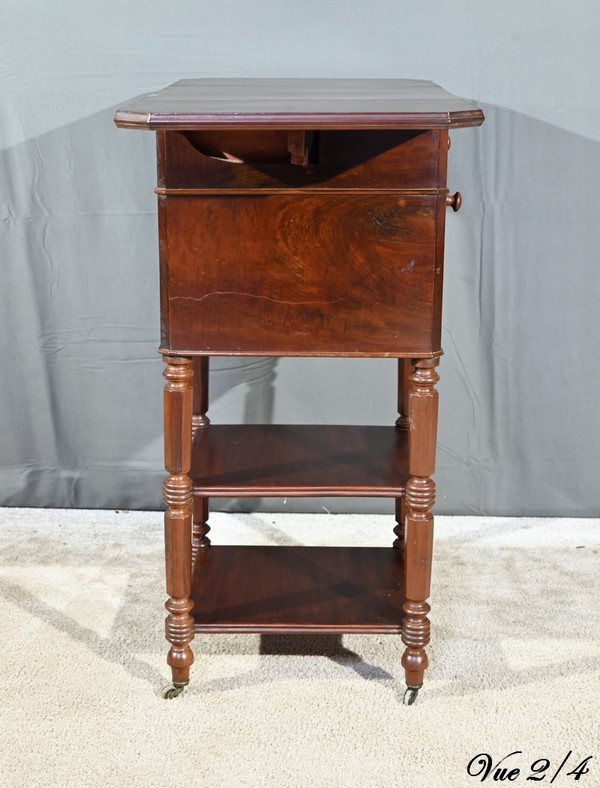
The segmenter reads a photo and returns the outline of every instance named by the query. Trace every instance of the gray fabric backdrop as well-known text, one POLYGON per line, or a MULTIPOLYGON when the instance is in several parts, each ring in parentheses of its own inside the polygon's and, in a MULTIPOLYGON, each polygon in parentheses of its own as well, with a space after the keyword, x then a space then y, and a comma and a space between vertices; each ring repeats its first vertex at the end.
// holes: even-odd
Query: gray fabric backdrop
MULTIPOLYGON (((464 209, 447 219, 445 319, 438 460, 438 512, 547 515, 599 515, 600 418, 597 405, 600 280, 600 103, 598 96, 600 9, 596 0, 575 3, 510 0, 500 4, 435 0, 426 3, 331 1, 245 3, 241 0, 166 5, 155 0, 87 3, 4 0, 0 32, 0 182, 1 250, 0 503, 5 505, 146 508, 160 507, 162 473, 162 364, 158 355, 158 297, 153 134, 114 129, 112 112, 134 97, 188 76, 340 76, 425 78, 482 105, 488 119, 482 128, 454 131, 448 185, 463 192, 464 209)), ((237 360, 214 362, 210 414, 214 421, 256 420, 390 424, 395 419, 395 362, 383 360, 237 360)), ((262 501, 262 508, 385 511, 389 503, 344 499, 336 501, 262 501)))

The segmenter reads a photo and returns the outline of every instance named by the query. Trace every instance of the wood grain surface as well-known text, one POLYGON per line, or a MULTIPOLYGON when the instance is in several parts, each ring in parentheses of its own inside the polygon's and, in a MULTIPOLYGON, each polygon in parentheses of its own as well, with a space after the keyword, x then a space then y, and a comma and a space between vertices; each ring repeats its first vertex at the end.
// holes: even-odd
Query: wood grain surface
POLYGON ((117 111, 114 122, 121 128, 154 129, 184 129, 207 128, 219 129, 294 128, 443 128, 480 125, 483 121, 483 113, 472 104, 450 94, 434 83, 423 80, 391 79, 337 79, 210 78, 206 79, 184 79, 158 92, 152 93, 117 111))
POLYGON ((249 546, 213 546, 199 553, 196 563, 192 587, 193 611, 196 632, 315 633, 399 633, 402 616, 403 590, 403 566, 400 552, 392 548, 249 546))
POLYGON ((173 681, 184 682, 189 681, 189 671, 194 659, 193 653, 189 645, 194 636, 191 612, 190 589, 192 565, 192 508, 193 500, 192 485, 189 475, 191 460, 192 411, 192 360, 188 358, 165 357, 164 426, 165 467, 169 474, 164 483, 163 498, 167 508, 164 517, 166 576, 166 588, 169 598, 165 604, 168 614, 165 623, 166 638, 171 645, 167 659, 172 671, 173 681))
POLYGON ((445 197, 434 194, 296 195, 185 197, 160 197, 167 205, 161 210, 163 315, 163 351, 218 354, 389 356, 407 354, 423 356, 440 352, 439 322, 433 319, 433 305, 442 280, 442 262, 436 255, 436 222, 439 200, 445 205, 445 197))
POLYGON ((191 473, 195 494, 213 497, 302 496, 324 495, 331 496, 363 495, 373 497, 394 497, 403 493, 408 477, 407 433, 392 426, 326 425, 212 425, 194 434, 191 473))
POLYGON ((418 189, 446 188, 447 131, 424 131, 381 130, 375 131, 320 131, 313 139, 312 164, 303 167, 292 164, 287 130, 235 131, 157 132, 159 191, 226 189, 231 190, 274 189, 418 189))

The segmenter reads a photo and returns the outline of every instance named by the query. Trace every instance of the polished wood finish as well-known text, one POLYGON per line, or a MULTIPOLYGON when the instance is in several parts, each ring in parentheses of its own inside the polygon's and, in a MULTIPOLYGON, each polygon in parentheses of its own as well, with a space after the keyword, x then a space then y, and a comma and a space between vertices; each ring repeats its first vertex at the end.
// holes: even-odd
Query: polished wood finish
POLYGON ((194 660, 189 644, 194 636, 192 619, 190 615, 193 605, 190 599, 192 560, 191 546, 192 520, 192 485, 189 475, 191 464, 192 410, 192 359, 165 356, 166 366, 163 373, 167 381, 164 392, 165 469, 170 473, 164 484, 164 501, 167 507, 165 515, 165 542, 167 589, 169 596, 167 603, 166 636, 171 645, 167 661, 171 665, 174 682, 185 683, 189 680, 189 669, 194 660))
POLYGON ((392 544, 393 548, 404 552, 405 538, 406 504, 405 496, 395 498, 395 511, 396 525, 393 530, 396 537, 392 544))
POLYGON ((433 83, 421 80, 389 79, 260 79, 217 78, 213 79, 184 79, 157 93, 153 93, 118 111, 115 116, 115 123, 122 128, 159 130, 222 129, 331 129, 431 128, 442 129, 479 125, 484 121, 482 112, 471 104, 453 96, 433 83))
POLYGON ((423 356, 440 352, 440 326, 431 322, 436 288, 441 287, 443 261, 436 256, 435 231, 439 200, 445 205, 445 196, 413 194, 391 195, 303 195, 249 195, 234 200, 230 196, 158 198, 169 202, 166 208, 168 309, 163 316, 163 336, 170 352, 200 352, 212 355, 301 355, 390 356, 417 352, 423 356))
POLYGON ((408 430, 409 425, 408 416, 409 401, 410 381, 410 376, 412 372, 412 368, 409 359, 400 358, 398 361, 398 383, 397 387, 398 397, 398 411, 399 415, 396 421, 396 428, 404 430, 408 430))
POLYGON ((398 552, 387 548, 232 546, 213 546, 200 555, 196 564, 192 591, 196 632, 312 633, 399 633, 404 599, 403 564, 398 552))
POLYGON ((195 563, 199 551, 210 546, 211 542, 208 534, 211 529, 208 524, 209 512, 209 499, 206 495, 196 494, 193 501, 193 517, 192 540, 192 562, 195 563))
MULTIPOLYGON (((410 376, 412 372, 412 367, 409 359, 400 358, 398 361, 398 383, 397 387, 398 395, 398 411, 399 415, 396 421, 396 428, 405 431, 409 430, 409 408, 410 376)), ((405 496, 396 498, 395 505, 396 524, 394 531, 396 538, 393 543, 393 547, 400 550, 404 551, 406 509, 405 502, 405 496)))
POLYGON ((406 488, 404 549, 406 602, 403 607, 405 614, 402 624, 402 639, 406 647, 402 660, 408 686, 416 688, 422 686, 424 669, 429 665, 425 647, 430 639, 429 605, 426 601, 430 593, 433 534, 433 518, 431 513, 435 500, 435 485, 430 477, 435 469, 435 460, 438 402, 438 396, 434 386, 439 379, 435 369, 439 359, 413 361, 414 370, 410 376, 409 409, 409 470, 411 475, 406 488))
MULTIPOLYGON (((205 356, 195 356, 193 360, 193 404, 192 427, 192 438, 198 430, 208 427, 210 422, 207 412, 209 405, 209 358, 205 356)), ((195 495, 193 505, 192 552, 192 560, 194 564, 198 551, 209 546, 211 542, 207 535, 211 528, 208 524, 209 510, 209 498, 204 495, 195 495)))
POLYGON ((292 166, 287 148, 288 136, 285 131, 265 132, 157 132, 158 180, 157 193, 170 195, 205 194, 223 191, 227 194, 258 191, 262 194, 300 191, 333 193, 337 190, 355 190, 361 193, 370 189, 400 191, 444 188, 446 180, 447 133, 431 130, 408 131, 404 130, 356 131, 318 131, 313 138, 313 165, 305 167, 292 166), (220 138, 223 150, 217 149, 220 138))
POLYGON ((452 208, 453 212, 458 212, 462 205, 462 196, 460 192, 457 192, 453 195, 448 195, 446 198, 446 206, 452 208))
POLYGON ((391 426, 321 425, 245 425, 213 425, 195 434, 193 446, 192 476, 194 488, 211 497, 252 497, 351 496, 392 497, 402 494, 408 480, 408 454, 407 435, 391 426))
POLYGON ((193 405, 192 428, 193 435, 197 429, 205 427, 210 424, 210 420, 207 415, 209 404, 209 358, 205 356, 197 356, 193 358, 193 405))
POLYGON ((165 485, 169 661, 176 686, 164 696, 171 697, 186 680, 193 657, 189 645, 194 632, 400 632, 406 648, 402 659, 411 702, 426 669, 435 487, 433 480, 437 416, 436 369, 441 351, 442 283, 446 208, 460 209, 461 193, 450 195, 446 183, 450 128, 480 125, 482 111, 429 82, 414 80, 308 79, 231 79, 183 80, 116 113, 118 127, 157 130, 158 194, 161 298, 161 351, 166 359, 165 424, 166 467, 170 474, 165 485), (208 358, 215 355, 398 357, 398 416, 395 426, 261 425, 214 425, 208 418, 208 358), (209 497, 308 496, 314 495, 390 497, 396 504, 395 542, 388 548, 244 547, 210 545, 208 534, 209 497))

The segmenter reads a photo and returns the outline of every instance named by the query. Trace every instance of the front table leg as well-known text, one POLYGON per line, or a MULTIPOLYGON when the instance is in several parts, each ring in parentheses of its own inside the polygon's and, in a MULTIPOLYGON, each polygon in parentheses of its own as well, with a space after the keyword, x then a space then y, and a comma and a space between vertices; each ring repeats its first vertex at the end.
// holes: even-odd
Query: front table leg
POLYGON ((167 381, 164 392, 164 419, 165 465, 169 475, 164 484, 164 501, 167 507, 165 515, 165 546, 167 593, 170 597, 165 606, 169 614, 166 619, 166 637, 171 645, 167 660, 172 670, 173 684, 163 689, 163 697, 170 698, 180 694, 189 681, 189 673, 194 657, 189 645, 194 636, 194 622, 190 614, 194 603, 190 600, 192 565, 192 510, 193 496, 192 483, 188 474, 191 467, 192 410, 192 387, 193 371, 191 358, 164 356, 166 367, 163 373, 167 381))
POLYGON ((430 476, 434 473, 437 425, 438 395, 434 387, 439 378, 435 369, 440 359, 413 360, 413 371, 410 377, 409 410, 409 480, 406 487, 405 506, 405 547, 404 554, 405 588, 404 618, 402 624, 402 641, 407 646, 402 659, 407 685, 405 703, 409 705, 413 703, 422 684, 424 672, 428 664, 425 648, 430 638, 429 605, 426 601, 430 594, 431 565, 433 538, 433 519, 431 511, 435 501, 435 485, 430 476))

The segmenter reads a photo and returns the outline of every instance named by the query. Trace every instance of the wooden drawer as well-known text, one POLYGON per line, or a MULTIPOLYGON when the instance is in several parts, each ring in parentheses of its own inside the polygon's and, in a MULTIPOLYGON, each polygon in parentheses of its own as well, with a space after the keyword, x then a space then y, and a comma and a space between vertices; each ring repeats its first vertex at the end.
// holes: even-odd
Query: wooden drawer
POLYGON ((160 197, 162 347, 165 351, 252 355, 424 356, 440 351, 440 319, 445 193, 317 193, 229 194, 160 197))

